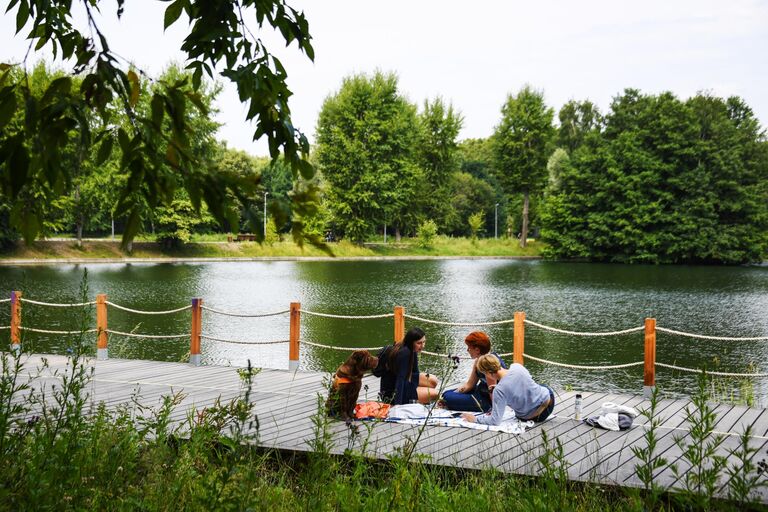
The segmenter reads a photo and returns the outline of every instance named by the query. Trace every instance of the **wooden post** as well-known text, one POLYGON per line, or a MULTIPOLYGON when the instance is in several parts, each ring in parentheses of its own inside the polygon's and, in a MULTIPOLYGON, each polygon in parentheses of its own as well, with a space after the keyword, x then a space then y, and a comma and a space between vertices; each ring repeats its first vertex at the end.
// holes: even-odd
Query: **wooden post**
POLYGON ((21 346, 20 325, 21 327, 21 301, 22 291, 11 291, 10 314, 11 314, 10 325, 10 329, 11 349, 15 351, 20 350, 21 346))
POLYGON ((96 306, 97 342, 97 360, 104 360, 108 359, 108 349, 107 345, 108 341, 107 331, 108 327, 107 318, 107 298, 106 294, 97 294, 96 299, 96 306))
POLYGON ((655 372, 656 350, 656 318, 645 318, 644 345, 644 394, 646 398, 650 396, 655 386, 655 372))
POLYGON ((300 321, 301 315, 300 308, 300 303, 296 302, 291 302, 290 307, 289 350, 289 371, 297 371, 299 367, 300 349, 300 321))
POLYGON ((190 348, 190 363, 194 366, 200 366, 201 362, 201 339, 200 341, 202 318, 202 299, 198 298, 194 298, 192 301, 191 337, 190 348))
POLYGON ((404 307, 400 306, 395 306, 394 311, 394 342, 399 344, 403 340, 405 333, 405 328, 404 307))
POLYGON ((513 362, 523 365, 524 363, 524 328, 525 312, 515 312, 514 315, 513 348, 513 362))

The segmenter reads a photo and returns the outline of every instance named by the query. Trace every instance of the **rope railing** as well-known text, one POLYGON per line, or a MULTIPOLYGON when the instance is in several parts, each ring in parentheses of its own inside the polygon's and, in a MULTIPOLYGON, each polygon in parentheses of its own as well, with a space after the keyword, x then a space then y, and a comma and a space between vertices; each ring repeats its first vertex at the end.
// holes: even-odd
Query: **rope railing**
POLYGON ((352 351, 361 350, 376 351, 383 347, 382 346, 372 347, 347 347, 328 345, 318 343, 306 340, 301 340, 301 343, 309 345, 318 348, 323 348, 332 350, 343 351, 352 351))
POLYGON ((644 361, 623 364, 611 365, 583 365, 563 363, 553 361, 541 358, 535 357, 525 353, 524 357, 541 363, 559 367, 576 369, 587 370, 602 370, 621 369, 644 365, 644 361))
POLYGON ((674 335, 694 338, 719 341, 764 341, 768 340, 768 336, 758 337, 728 337, 704 335, 684 332, 657 326, 655 330, 674 335))
POLYGON ((698 369, 683 367, 675 365, 656 362, 656 366, 685 372, 696 373, 704 373, 708 375, 727 377, 749 378, 750 377, 768 377, 768 373, 739 373, 729 372, 711 371, 703 369, 698 369))
POLYGON ((81 303, 52 303, 39 301, 23 298, 18 299, 24 303, 50 307, 79 307, 88 306, 96 304, 96 301, 85 302, 81 303))
POLYGON ((257 314, 241 313, 232 312, 215 309, 207 306, 202 305, 201 308, 206 311, 221 315, 233 317, 252 318, 259 318, 275 316, 282 315, 289 313, 290 311, 289 309, 268 313, 257 314))
POLYGON ((106 300, 106 304, 120 310, 132 313, 150 315, 160 315, 171 314, 183 311, 189 309, 191 309, 191 305, 186 306, 175 309, 162 311, 152 311, 140 310, 128 308, 112 302, 106 300))
POLYGON ((49 334, 69 335, 73 335, 85 333, 90 333, 97 332, 98 329, 94 328, 86 330, 74 330, 70 331, 52 330, 48 330, 29 327, 23 326, 19 326, 18 329, 20 330, 32 332, 36 333, 49 334))
POLYGON ((613 336, 627 334, 641 331, 645 328, 642 326, 617 331, 603 332, 585 332, 565 330, 549 326, 525 319, 525 323, 548 331, 579 336, 587 336, 591 337, 604 336, 613 336))
POLYGON ((488 326, 508 324, 514 322, 514 319, 485 322, 453 322, 434 320, 406 314, 404 317, 410 319, 430 324, 452 326, 468 327, 481 326, 488 326))
POLYGON ((174 339, 187 338, 191 335, 188 333, 176 335, 155 335, 136 333, 123 332, 109 329, 111 330, 106 330, 107 333, 116 335, 121 336, 138 338, 157 339, 174 339))
POLYGON ((307 315, 320 317, 340 319, 373 319, 390 318, 395 316, 391 313, 386 314, 370 315, 339 315, 335 314, 323 313, 300 309, 299 312, 307 315))
POLYGON ((291 341, 289 340, 259 341, 249 341, 235 340, 219 338, 204 334, 201 334, 201 338, 207 340, 231 344, 250 345, 271 345, 288 343, 291 341))
MULTIPOLYGON (((108 335, 145 339, 168 340, 190 339, 190 362, 196 365, 201 363, 201 339, 209 342, 250 346, 289 344, 289 369, 298 369, 301 344, 320 349, 340 351, 368 350, 377 352, 382 346, 366 347, 338 346, 301 338, 301 315, 348 320, 366 320, 394 318, 394 342, 402 340, 405 334, 405 321, 455 327, 486 327, 513 324, 513 351, 498 355, 512 358, 514 362, 523 364, 526 358, 537 363, 578 370, 595 371, 620 370, 644 366, 644 386, 655 386, 656 367, 691 373, 705 372, 711 376, 743 378, 768 378, 768 373, 712 371, 656 362, 656 343, 657 333, 714 341, 768 341, 768 336, 733 337, 696 334, 658 326, 654 318, 646 318, 643 326, 613 331, 593 332, 563 329, 526 319, 524 312, 515 312, 514 318, 481 322, 452 322, 405 314, 404 307, 396 306, 393 313, 369 315, 357 315, 335 314, 302 309, 299 302, 290 303, 290 309, 263 313, 250 313, 203 306, 202 299, 192 299, 192 305, 161 311, 149 311, 131 308, 108 301, 105 294, 97 294, 96 301, 77 303, 54 303, 22 298, 22 292, 14 291, 9 299, 0 299, 1 304, 10 302, 10 326, 0 326, 0 331, 10 331, 11 347, 20 347, 22 331, 54 335, 71 335, 97 332, 98 358, 106 358, 108 335), (571 336, 600 337, 626 335, 644 331, 644 360, 630 363, 593 365, 565 363, 529 355, 525 351, 525 324, 538 329, 571 336), (289 339, 270 340, 236 339, 202 332, 202 314, 204 310, 213 314, 243 318, 262 318, 289 315, 289 339), (42 329, 21 325, 21 303, 62 308, 96 305, 96 328, 84 330, 64 330, 42 329), (148 315, 166 315, 191 310, 191 331, 183 334, 147 334, 109 329, 107 325, 107 306, 127 312, 148 315)), ((467 361, 472 359, 465 355, 422 350, 425 356, 467 361)))

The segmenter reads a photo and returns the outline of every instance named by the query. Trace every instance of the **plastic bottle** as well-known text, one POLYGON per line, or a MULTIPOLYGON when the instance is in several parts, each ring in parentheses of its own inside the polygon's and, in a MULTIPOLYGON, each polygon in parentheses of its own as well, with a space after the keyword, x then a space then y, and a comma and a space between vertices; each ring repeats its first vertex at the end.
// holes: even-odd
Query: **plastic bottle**
POLYGON ((578 421, 582 420, 581 419, 582 411, 582 395, 580 394, 576 394, 575 396, 574 409, 574 419, 578 421))

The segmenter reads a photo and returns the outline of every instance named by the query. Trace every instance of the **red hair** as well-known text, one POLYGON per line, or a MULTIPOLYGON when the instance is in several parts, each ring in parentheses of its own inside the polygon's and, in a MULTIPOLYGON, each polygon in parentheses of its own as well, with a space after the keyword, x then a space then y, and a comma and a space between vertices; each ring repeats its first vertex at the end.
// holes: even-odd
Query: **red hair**
POLYGON ((491 344, 489 336, 485 332, 479 331, 472 331, 464 340, 467 346, 474 347, 480 350, 481 355, 489 353, 491 348, 491 344))

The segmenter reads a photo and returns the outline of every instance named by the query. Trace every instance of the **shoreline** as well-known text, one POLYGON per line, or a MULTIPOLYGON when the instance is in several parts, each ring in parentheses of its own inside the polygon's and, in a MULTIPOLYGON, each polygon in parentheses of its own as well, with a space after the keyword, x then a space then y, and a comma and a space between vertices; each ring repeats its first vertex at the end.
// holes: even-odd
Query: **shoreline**
POLYGON ((75 265, 90 264, 120 264, 143 263, 197 263, 220 262, 248 262, 311 261, 385 261, 390 260, 397 261, 420 260, 542 260, 541 256, 441 256, 437 255, 431 256, 414 255, 410 256, 396 256, 340 256, 336 257, 326 256, 265 256, 243 257, 158 257, 116 258, 48 258, 30 259, 26 258, 8 259, 0 259, 0 266, 37 266, 71 264, 75 265))

